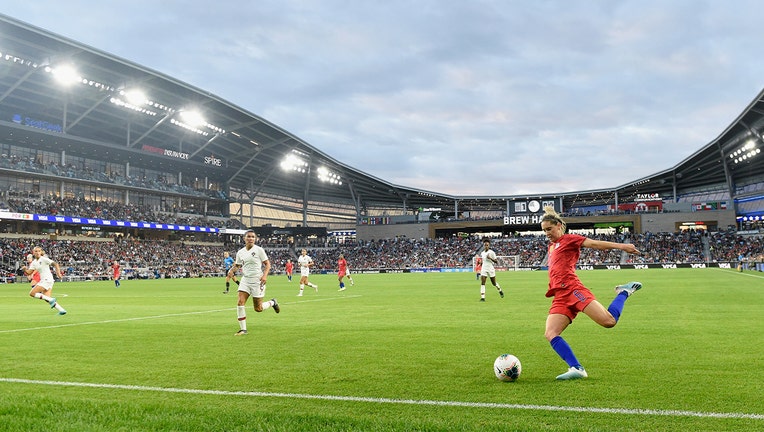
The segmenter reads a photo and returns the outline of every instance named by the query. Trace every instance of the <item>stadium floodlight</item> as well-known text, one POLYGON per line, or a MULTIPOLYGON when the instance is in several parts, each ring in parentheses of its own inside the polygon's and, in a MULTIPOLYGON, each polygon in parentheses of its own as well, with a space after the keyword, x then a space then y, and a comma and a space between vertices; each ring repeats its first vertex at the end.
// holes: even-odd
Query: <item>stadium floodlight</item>
POLYGON ((327 167, 322 166, 317 169, 317 176, 320 181, 326 182, 337 185, 342 185, 341 177, 340 175, 330 171, 327 167))
POLYGON ((121 91, 120 94, 125 97, 126 101, 134 105, 138 106, 142 105, 146 105, 150 102, 146 96, 141 90, 137 89, 133 89, 126 91, 121 91))
POLYGON ((288 171, 294 171, 302 173, 308 172, 307 171, 309 164, 305 161, 294 154, 289 153, 283 160, 280 165, 283 170, 288 171))
POLYGON ((84 80, 73 66, 69 64, 65 64, 54 68, 46 68, 46 70, 53 74, 56 81, 63 85, 68 86, 72 85, 75 83, 81 82, 84 80))
POLYGON ((171 118, 171 123, 188 130, 207 137, 210 134, 201 128, 211 129, 215 134, 224 134, 226 133, 225 129, 219 127, 207 122, 203 116, 199 111, 191 109, 181 110, 180 109, 179 114, 180 119, 171 118))
POLYGON ((747 141, 745 145, 731 153, 729 156, 737 164, 745 161, 759 154, 760 154, 761 149, 757 147, 754 139, 747 141))
POLYGON ((190 126, 194 127, 198 127, 206 125, 206 121, 200 112, 195 110, 185 110, 180 112, 180 116, 182 117, 184 123, 190 126))

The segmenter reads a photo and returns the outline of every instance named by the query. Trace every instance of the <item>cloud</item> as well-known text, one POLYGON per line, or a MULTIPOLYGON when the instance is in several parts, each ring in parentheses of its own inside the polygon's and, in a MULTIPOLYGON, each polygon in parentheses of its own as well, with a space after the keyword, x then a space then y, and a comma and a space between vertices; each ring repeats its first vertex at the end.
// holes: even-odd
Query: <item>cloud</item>
POLYGON ((276 124, 346 164, 396 184, 456 195, 552 193, 613 187, 671 167, 713 140, 734 120, 763 86, 762 62, 757 55, 763 4, 757 1, 699 2, 618 1, 570 2, 481 1, 431 0, 418 2, 324 1, 260 1, 250 4, 229 0, 216 3, 136 0, 107 6, 92 1, 72 0, 64 20, 58 3, 47 0, 15 4, 13 16, 185 81, 221 97, 276 124))

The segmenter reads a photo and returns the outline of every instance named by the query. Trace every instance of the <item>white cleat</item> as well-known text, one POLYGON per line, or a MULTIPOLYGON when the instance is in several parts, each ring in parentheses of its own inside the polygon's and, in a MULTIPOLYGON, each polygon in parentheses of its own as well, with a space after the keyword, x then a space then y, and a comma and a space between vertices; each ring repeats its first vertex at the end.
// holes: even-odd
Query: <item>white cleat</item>
POLYGON ((556 379, 559 380, 568 380, 585 378, 589 377, 583 367, 577 368, 572 366, 567 372, 557 376, 556 379))
POLYGON ((620 294, 622 292, 626 292, 628 296, 631 296, 633 293, 642 288, 642 284, 639 282, 630 282, 625 284, 616 286, 615 288, 616 294, 620 294))

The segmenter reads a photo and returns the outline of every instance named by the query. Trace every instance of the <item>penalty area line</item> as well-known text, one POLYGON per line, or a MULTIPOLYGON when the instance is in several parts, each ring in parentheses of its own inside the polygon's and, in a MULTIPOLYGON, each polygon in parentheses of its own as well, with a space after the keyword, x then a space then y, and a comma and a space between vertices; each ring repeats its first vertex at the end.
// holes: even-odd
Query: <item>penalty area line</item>
POLYGON ((16 378, 0 378, 0 382, 22 384, 108 389, 135 391, 227 396, 260 397, 295 399, 304 399, 385 404, 479 408, 512 409, 517 410, 554 411, 652 416, 743 419, 764 420, 764 414, 724 412, 710 412, 674 410, 637 409, 582 407, 546 405, 536 405, 497 403, 424 400, 321 395, 273 392, 209 390, 111 384, 22 379, 16 378))

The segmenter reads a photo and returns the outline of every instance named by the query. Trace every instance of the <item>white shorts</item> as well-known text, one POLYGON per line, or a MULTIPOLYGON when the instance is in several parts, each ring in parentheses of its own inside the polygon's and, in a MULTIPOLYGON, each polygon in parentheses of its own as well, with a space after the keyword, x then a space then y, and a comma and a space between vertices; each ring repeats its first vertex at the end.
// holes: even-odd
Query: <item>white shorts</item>
POLYGON ((54 283, 54 279, 50 279, 42 278, 35 286, 44 288, 46 291, 52 289, 54 283))
POLYGON ((303 268, 305 269, 301 269, 300 272, 301 277, 308 277, 310 274, 310 269, 308 268, 303 268))
POLYGON ((495 270, 492 270, 482 269, 480 273, 481 277, 491 277, 491 278, 495 277, 495 270))
POLYGON ((244 292, 248 293, 251 297, 258 298, 262 298, 265 296, 266 284, 261 285, 258 277, 257 279, 251 278, 241 278, 237 291, 244 292))

